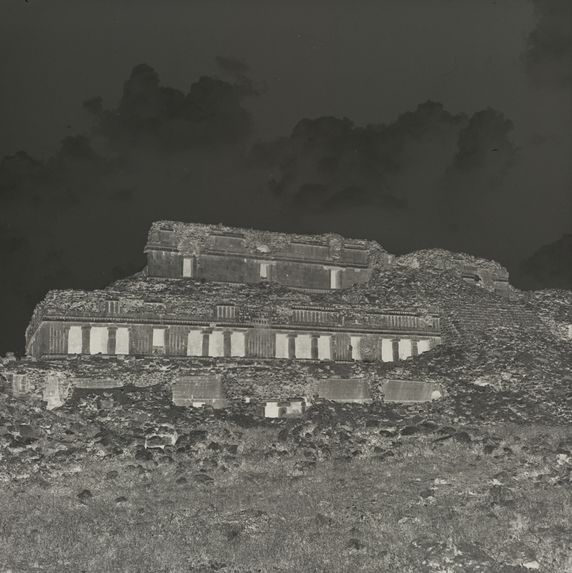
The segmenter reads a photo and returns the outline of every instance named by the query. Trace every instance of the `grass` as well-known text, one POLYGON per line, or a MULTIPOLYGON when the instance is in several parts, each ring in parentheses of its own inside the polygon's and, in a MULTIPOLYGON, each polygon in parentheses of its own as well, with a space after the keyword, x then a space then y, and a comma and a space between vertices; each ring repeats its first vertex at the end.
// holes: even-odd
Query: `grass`
MULTIPOLYGON (((543 572, 560 573, 572 570, 572 554, 568 547, 572 518, 572 495, 569 487, 537 483, 544 464, 543 456, 528 456, 523 452, 499 458, 484 455, 470 446, 446 440, 436 447, 420 437, 409 441, 386 460, 325 461, 299 476, 294 470, 294 459, 245 459, 240 467, 224 472, 212 472, 213 482, 205 484, 197 479, 197 468, 170 463, 141 469, 132 462, 109 458, 58 477, 48 477, 50 484, 13 482, 0 491, 0 571, 116 572, 243 571, 348 571, 388 571, 419 573, 426 571, 471 571, 466 563, 461 569, 453 568, 460 555, 489 563, 491 572, 502 571, 501 564, 539 563, 543 572), (81 502, 77 495, 86 488, 94 496, 81 502), (110 470, 118 471, 117 478, 105 479, 110 470)), ((257 442, 267 437, 264 429, 245 434, 245 449, 254 451, 257 442)), ((529 433, 534 442, 543 439, 542 430, 529 433)), ((505 430, 504 440, 514 442, 514 430, 505 430)))

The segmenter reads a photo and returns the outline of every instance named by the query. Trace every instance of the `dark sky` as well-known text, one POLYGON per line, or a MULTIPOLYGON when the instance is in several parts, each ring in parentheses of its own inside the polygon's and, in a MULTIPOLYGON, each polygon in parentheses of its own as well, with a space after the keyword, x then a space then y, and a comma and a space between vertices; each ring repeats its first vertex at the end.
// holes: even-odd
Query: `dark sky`
POLYGON ((332 232, 375 239, 395 253, 435 245, 499 259, 513 270, 535 250, 572 232, 572 4, 567 0, 330 0, 250 1, 131 0, 5 1, 0 4, 0 157, 8 156, 0 167, 0 239, 6 277, 0 287, 6 328, 0 334, 0 353, 11 348, 21 351, 22 333, 34 305, 49 288, 96 288, 145 264, 141 254, 148 224, 152 219, 169 218, 307 232, 332 232), (103 99, 88 114, 82 103, 97 95, 103 99))

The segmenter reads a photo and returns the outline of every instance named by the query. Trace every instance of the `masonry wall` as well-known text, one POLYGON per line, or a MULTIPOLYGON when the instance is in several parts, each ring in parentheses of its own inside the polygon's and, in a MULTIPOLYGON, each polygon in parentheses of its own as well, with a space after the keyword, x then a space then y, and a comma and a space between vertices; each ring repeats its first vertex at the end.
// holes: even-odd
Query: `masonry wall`
MULTIPOLYGON (((13 375, 19 376, 21 395, 33 396, 45 400, 60 401, 60 405, 69 398, 75 387, 101 389, 132 385, 142 387, 160 384, 171 386, 183 376, 216 377, 222 381, 225 398, 232 401, 241 401, 248 397, 257 400, 288 400, 296 396, 319 397, 319 389, 321 381, 332 378, 362 380, 360 393, 369 389, 371 399, 381 399, 379 389, 390 364, 361 362, 341 363, 287 360, 270 361, 255 359, 238 360, 231 358, 198 358, 191 361, 179 361, 166 358, 129 358, 91 356, 87 358, 79 357, 69 360, 21 361, 10 364, 3 373, 12 383, 13 375)), ((349 391, 349 398, 356 397, 349 391)))
POLYGON ((368 268, 356 268, 334 265, 323 262, 276 260, 246 257, 228 254, 204 254, 188 257, 168 251, 148 250, 148 275, 152 277, 204 279, 208 281, 242 283, 257 283, 263 281, 273 281, 290 287, 326 290, 332 288, 348 288, 355 284, 366 284, 371 273, 368 268), (339 272, 339 280, 332 279, 332 268, 339 272), (188 275, 185 275, 183 260, 187 260, 188 275), (262 264, 266 267, 263 271, 262 264))
POLYGON ((162 355, 176 357, 224 357, 277 359, 282 358, 323 361, 380 361, 391 362, 409 358, 429 350, 442 341, 438 333, 381 333, 339 332, 328 330, 317 330, 317 326, 287 330, 263 326, 245 328, 244 325, 179 325, 160 322, 153 324, 114 323, 101 321, 80 323, 76 322, 50 321, 41 324, 35 336, 35 343, 44 350, 35 357, 87 355, 120 355, 147 356, 162 355))
POLYGON ((291 287, 317 289, 343 288, 367 282, 372 267, 390 265, 391 258, 376 242, 343 238, 338 235, 300 235, 241 229, 219 226, 160 221, 153 224, 149 234, 145 251, 148 256, 148 276, 171 278, 182 277, 225 282, 255 283, 264 280, 274 281, 291 287), (339 277, 332 278, 330 271, 332 267, 339 271, 339 277), (269 270, 261 269, 268 264, 269 270))

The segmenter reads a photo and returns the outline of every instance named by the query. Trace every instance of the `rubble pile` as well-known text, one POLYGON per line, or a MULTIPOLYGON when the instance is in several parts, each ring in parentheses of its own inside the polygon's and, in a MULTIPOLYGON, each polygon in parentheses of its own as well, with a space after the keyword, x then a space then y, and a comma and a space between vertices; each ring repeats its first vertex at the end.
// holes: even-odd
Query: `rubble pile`
POLYGON ((564 290, 546 289, 548 290, 532 291, 526 292, 522 294, 522 299, 528 307, 534 311, 544 322, 554 335, 562 339, 572 343, 572 291, 564 290))

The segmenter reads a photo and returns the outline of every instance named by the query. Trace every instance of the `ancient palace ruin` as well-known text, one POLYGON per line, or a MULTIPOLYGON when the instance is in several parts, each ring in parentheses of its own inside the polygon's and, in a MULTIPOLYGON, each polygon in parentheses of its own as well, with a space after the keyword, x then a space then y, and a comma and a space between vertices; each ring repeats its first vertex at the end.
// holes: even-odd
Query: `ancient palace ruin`
MULTIPOLYGON (((414 359, 442 342, 441 310, 421 297, 390 304, 375 279, 400 269, 418 269, 426 263, 436 268, 443 265, 438 252, 430 257, 394 257, 373 241, 347 239, 337 235, 296 235, 200 224, 160 221, 152 224, 145 249, 148 264, 142 272, 97 291, 52 291, 37 305, 26 333, 27 358, 9 367, 15 393, 42 395, 49 404, 59 405, 75 387, 114 387, 128 384, 145 385, 164 383, 172 387, 175 404, 223 406, 230 399, 258 399, 274 404, 310 396, 347 401, 370 401, 370 384, 382 381, 379 365, 414 359)), ((468 265, 463 262, 457 270, 464 283, 480 286, 503 298, 508 291, 508 274, 497 263, 468 265)))

